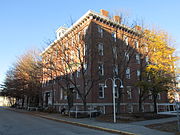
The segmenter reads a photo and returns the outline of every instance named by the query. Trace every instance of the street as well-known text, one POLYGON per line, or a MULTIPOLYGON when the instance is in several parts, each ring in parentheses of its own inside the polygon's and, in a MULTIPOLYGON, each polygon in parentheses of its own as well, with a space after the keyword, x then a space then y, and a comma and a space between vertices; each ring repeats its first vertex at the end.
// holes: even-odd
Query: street
POLYGON ((90 129, 63 123, 53 121, 37 117, 26 114, 20 113, 5 109, 4 107, 0 107, 0 135, 102 135, 112 135, 111 133, 90 129))

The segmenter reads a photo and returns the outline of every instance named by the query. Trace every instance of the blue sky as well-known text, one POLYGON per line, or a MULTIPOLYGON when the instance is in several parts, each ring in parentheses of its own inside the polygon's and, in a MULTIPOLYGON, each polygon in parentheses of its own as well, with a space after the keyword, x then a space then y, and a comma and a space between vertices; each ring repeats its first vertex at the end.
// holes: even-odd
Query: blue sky
POLYGON ((144 20, 145 23, 149 25, 153 24, 167 31, 173 38, 176 42, 175 48, 180 51, 180 7, 179 9, 180 1, 178 0, 88 0, 48 0, 0 0, 0 83, 4 80, 5 74, 8 69, 16 62, 17 57, 23 54, 27 50, 32 48, 36 48, 41 49, 47 46, 45 42, 49 40, 54 38, 55 32, 58 27, 65 24, 70 26, 71 20, 75 21, 84 14, 90 9, 99 12, 100 9, 104 9, 110 11, 108 12, 113 13, 116 11, 124 11, 128 12, 129 16, 134 19, 138 18, 144 20))

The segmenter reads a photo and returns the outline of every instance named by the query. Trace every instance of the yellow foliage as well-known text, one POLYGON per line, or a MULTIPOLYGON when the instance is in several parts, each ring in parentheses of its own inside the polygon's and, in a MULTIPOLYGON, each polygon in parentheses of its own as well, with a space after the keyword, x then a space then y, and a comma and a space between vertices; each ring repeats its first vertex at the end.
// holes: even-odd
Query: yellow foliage
POLYGON ((175 58, 173 55, 173 54, 175 50, 174 48, 170 47, 168 41, 169 41, 169 37, 168 37, 167 33, 166 33, 162 31, 156 32, 158 31, 145 31, 145 39, 147 39, 146 42, 146 46, 148 49, 148 56, 150 60, 151 63, 150 64, 147 68, 147 70, 151 69, 161 70, 169 72, 174 72, 174 63, 176 59, 175 58))

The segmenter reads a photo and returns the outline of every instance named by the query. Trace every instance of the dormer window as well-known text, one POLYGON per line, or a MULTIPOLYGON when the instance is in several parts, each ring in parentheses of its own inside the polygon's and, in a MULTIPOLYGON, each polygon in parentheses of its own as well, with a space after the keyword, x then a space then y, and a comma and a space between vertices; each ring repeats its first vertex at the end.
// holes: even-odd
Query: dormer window
POLYGON ((68 28, 62 27, 61 27, 56 31, 57 35, 57 39, 60 39, 65 33, 67 29, 68 28))

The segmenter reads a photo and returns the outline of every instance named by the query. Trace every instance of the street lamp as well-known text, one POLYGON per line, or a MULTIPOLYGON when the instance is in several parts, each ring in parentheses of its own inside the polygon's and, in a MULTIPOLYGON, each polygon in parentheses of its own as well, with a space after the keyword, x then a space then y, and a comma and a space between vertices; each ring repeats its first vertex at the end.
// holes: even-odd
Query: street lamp
POLYGON ((116 123, 116 110, 115 106, 116 108, 115 103, 115 87, 117 87, 116 82, 116 80, 119 80, 120 82, 120 88, 123 88, 122 80, 119 78, 118 78, 112 77, 114 78, 109 78, 105 80, 105 83, 104 88, 107 88, 106 82, 109 80, 113 81, 112 82, 113 98, 113 109, 114 119, 114 123, 116 123))

